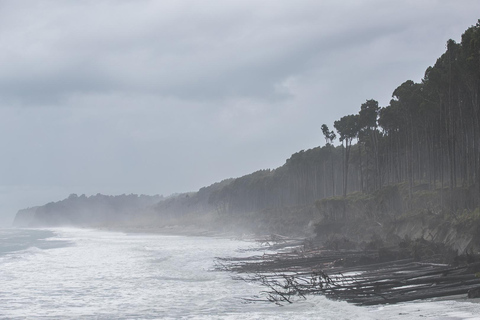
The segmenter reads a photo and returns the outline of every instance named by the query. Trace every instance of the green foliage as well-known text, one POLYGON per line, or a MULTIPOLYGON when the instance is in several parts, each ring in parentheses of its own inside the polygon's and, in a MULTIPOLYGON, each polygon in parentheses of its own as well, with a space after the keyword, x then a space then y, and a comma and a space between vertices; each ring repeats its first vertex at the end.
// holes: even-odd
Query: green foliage
POLYGON ((464 209, 461 214, 457 215, 454 221, 454 225, 459 231, 470 234, 474 234, 480 237, 480 208, 476 208, 476 209, 472 211, 464 209))
POLYGON ((359 116, 357 115, 348 115, 343 117, 339 120, 334 122, 334 126, 338 133, 340 141, 347 141, 347 146, 351 141, 352 139, 356 138, 360 129, 359 116))
POLYGON ((378 101, 372 99, 367 101, 361 105, 361 109, 359 113, 359 124, 361 128, 367 128, 371 129, 377 127, 377 122, 379 109, 378 101))
POLYGON ((332 141, 336 139, 336 135, 333 130, 331 132, 329 129, 327 125, 326 124, 322 124, 321 129, 325 139, 326 143, 326 145, 334 143, 332 141))

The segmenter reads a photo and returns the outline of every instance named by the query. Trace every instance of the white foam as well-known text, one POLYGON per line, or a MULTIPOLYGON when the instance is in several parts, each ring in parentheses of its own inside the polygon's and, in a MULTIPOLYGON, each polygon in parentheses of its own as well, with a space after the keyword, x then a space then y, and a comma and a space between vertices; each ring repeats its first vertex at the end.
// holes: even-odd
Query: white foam
POLYGON ((419 318, 456 319, 460 318, 473 319, 480 311, 477 304, 449 301, 410 303, 379 307, 359 307, 343 302, 331 301, 322 296, 317 296, 282 307, 269 303, 247 303, 244 299, 257 297, 263 289, 260 285, 232 280, 231 274, 224 272, 212 272, 215 256, 247 255, 252 253, 240 253, 235 250, 250 247, 249 243, 212 238, 130 234, 90 230, 56 229, 57 238, 74 242, 74 246, 44 250, 32 247, 23 253, 29 252, 28 258, 0 265, 0 318, 22 317, 31 319, 46 317, 50 319, 77 318, 97 319, 128 318, 156 319, 160 318, 213 319, 411 319, 419 318))

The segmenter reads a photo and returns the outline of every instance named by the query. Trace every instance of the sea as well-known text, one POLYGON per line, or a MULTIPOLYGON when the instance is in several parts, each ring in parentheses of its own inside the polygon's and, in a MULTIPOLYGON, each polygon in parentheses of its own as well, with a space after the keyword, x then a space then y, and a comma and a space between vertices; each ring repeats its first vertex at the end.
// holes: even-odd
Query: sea
POLYGON ((263 288, 260 284, 235 280, 229 272, 215 270, 215 257, 252 255, 256 245, 251 242, 222 238, 115 232, 87 229, 59 228, 55 229, 0 229, 0 319, 390 319, 480 319, 480 304, 463 299, 451 300, 428 300, 391 305, 364 307, 327 299, 323 296, 314 296, 297 300, 291 304, 281 306, 268 302, 262 294, 263 288))

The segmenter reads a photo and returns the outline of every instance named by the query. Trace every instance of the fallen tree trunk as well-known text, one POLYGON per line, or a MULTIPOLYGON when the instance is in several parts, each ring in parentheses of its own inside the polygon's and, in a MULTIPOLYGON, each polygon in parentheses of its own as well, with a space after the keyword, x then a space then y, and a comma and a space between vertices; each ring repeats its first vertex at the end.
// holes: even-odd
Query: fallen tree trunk
POLYGON ((267 288, 264 292, 268 301, 279 303, 292 303, 296 297, 304 298, 309 295, 322 294, 333 299, 338 299, 361 305, 369 305, 393 303, 462 294, 466 294, 480 288, 480 279, 474 275, 480 271, 480 263, 475 263, 454 267, 443 264, 415 262, 411 258, 386 262, 365 264, 352 267, 336 267, 335 263, 340 259, 359 259, 363 257, 371 257, 375 262, 375 251, 357 251, 353 250, 345 251, 316 250, 312 252, 281 253, 243 258, 227 258, 221 259, 218 269, 230 271, 240 274, 249 274, 249 276, 236 276, 240 280, 260 282, 267 288))

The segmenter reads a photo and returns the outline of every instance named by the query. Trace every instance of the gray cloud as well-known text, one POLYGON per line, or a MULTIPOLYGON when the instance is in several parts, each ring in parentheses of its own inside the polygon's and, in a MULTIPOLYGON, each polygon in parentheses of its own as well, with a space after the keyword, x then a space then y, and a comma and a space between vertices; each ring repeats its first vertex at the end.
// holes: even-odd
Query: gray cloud
MULTIPOLYGON (((54 2, 45 7, 38 6, 34 8, 39 17, 23 21, 25 25, 16 24, 4 43, 11 49, 0 81, 3 95, 23 100, 27 104, 44 101, 56 103, 70 94, 111 91, 147 92, 185 99, 223 99, 231 96, 263 98, 286 98, 274 90, 275 86, 291 76, 302 74, 316 61, 321 61, 346 48, 365 43, 382 36, 387 36, 403 26, 393 24, 384 16, 371 15, 377 22, 364 21, 365 17, 341 7, 318 4, 314 1, 286 4, 266 1, 263 6, 243 1, 206 6, 201 2, 161 3, 144 2, 143 7, 137 3, 126 1, 116 6, 115 2, 102 1, 83 6, 54 2)), ((25 10, 18 5, 13 10, 17 14, 25 10)))

